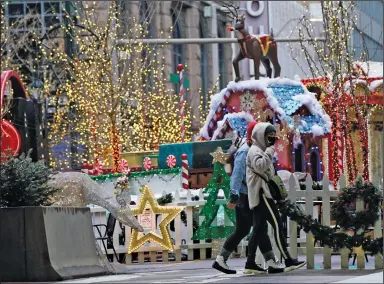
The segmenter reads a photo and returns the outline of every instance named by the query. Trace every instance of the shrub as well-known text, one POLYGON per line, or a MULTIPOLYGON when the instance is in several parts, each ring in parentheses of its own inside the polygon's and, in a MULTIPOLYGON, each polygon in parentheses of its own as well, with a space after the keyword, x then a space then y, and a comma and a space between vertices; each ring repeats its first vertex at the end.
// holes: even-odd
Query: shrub
POLYGON ((47 185, 47 183, 52 173, 43 161, 33 162, 29 156, 31 152, 30 150, 27 155, 23 154, 18 157, 10 157, 7 161, 3 161, 1 165, 0 180, 0 207, 40 206, 41 205, 46 206, 51 205, 50 196, 57 190, 47 185))

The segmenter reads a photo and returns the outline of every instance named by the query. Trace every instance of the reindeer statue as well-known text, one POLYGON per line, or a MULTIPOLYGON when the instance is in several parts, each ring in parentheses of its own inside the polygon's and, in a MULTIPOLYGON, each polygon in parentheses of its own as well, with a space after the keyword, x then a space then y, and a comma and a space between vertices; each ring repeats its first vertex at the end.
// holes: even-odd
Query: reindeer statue
POLYGON ((74 172, 59 172, 47 183, 51 186, 59 190, 52 196, 53 206, 74 207, 82 207, 88 204, 92 204, 100 206, 108 210, 117 220, 125 225, 142 232, 143 228, 132 214, 132 212, 129 206, 129 196, 122 196, 121 191, 116 197, 114 193, 114 185, 106 186, 102 186, 88 176, 84 173, 74 172))
POLYGON ((245 15, 241 15, 239 16, 237 12, 238 8, 232 5, 229 6, 223 5, 229 13, 229 17, 234 20, 234 27, 230 27, 229 30, 235 32, 240 48, 239 52, 233 61, 233 65, 236 75, 235 82, 240 81, 239 66, 239 62, 245 58, 252 59, 254 63, 254 77, 257 81, 261 75, 259 69, 261 60, 266 70, 267 77, 272 78, 272 70, 270 62, 272 62, 274 73, 274 78, 279 77, 281 69, 278 61, 277 46, 273 38, 273 34, 260 36, 252 35, 245 29, 245 15))

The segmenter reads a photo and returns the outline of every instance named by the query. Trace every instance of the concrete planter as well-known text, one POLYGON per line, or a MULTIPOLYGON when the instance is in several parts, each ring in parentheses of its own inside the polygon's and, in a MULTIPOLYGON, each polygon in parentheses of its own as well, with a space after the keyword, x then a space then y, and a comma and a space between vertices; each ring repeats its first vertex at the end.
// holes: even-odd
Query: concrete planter
POLYGON ((49 207, 21 207, 17 208, 0 208, 0 282, 57 281, 65 279, 100 275, 107 274, 107 268, 105 268, 96 252, 96 248, 94 236, 92 229, 91 214, 89 208, 49 207))

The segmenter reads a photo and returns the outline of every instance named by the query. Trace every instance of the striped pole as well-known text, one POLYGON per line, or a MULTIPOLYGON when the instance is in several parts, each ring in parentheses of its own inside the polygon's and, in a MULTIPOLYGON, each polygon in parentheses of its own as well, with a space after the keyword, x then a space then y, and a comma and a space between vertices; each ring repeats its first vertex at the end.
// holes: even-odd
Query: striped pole
POLYGON ((189 186, 188 177, 189 179, 188 168, 188 158, 187 154, 183 154, 181 155, 182 163, 182 187, 184 190, 188 190, 189 186))
POLYGON ((180 89, 179 93, 180 99, 180 111, 181 129, 181 142, 184 142, 185 136, 184 116, 184 98, 183 79, 183 66, 182 64, 178 64, 177 69, 179 72, 179 85, 180 89))

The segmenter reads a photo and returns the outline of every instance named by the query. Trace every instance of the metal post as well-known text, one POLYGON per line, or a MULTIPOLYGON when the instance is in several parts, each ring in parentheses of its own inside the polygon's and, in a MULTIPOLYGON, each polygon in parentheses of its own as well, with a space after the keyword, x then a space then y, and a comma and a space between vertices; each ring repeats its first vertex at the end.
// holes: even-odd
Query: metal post
MULTIPOLYGON (((158 45, 172 44, 170 45, 179 44, 203 44, 226 43, 237 43, 237 38, 184 38, 172 39, 174 38, 168 39, 143 39, 137 38, 139 39, 121 39, 116 42, 116 46, 129 45, 149 44, 151 45, 160 44, 158 45)), ((284 43, 289 42, 312 41, 314 40, 310 38, 302 40, 298 38, 276 38, 275 41, 284 43)), ((325 41, 325 38, 317 38, 317 41, 325 41)))
MULTIPOLYGON (((217 79, 219 75, 219 65, 218 48, 218 44, 213 42, 212 47, 212 76, 213 80, 217 79)), ((212 3, 211 7, 212 11, 211 24, 211 37, 214 38, 218 38, 217 29, 217 14, 216 5, 212 3)))

